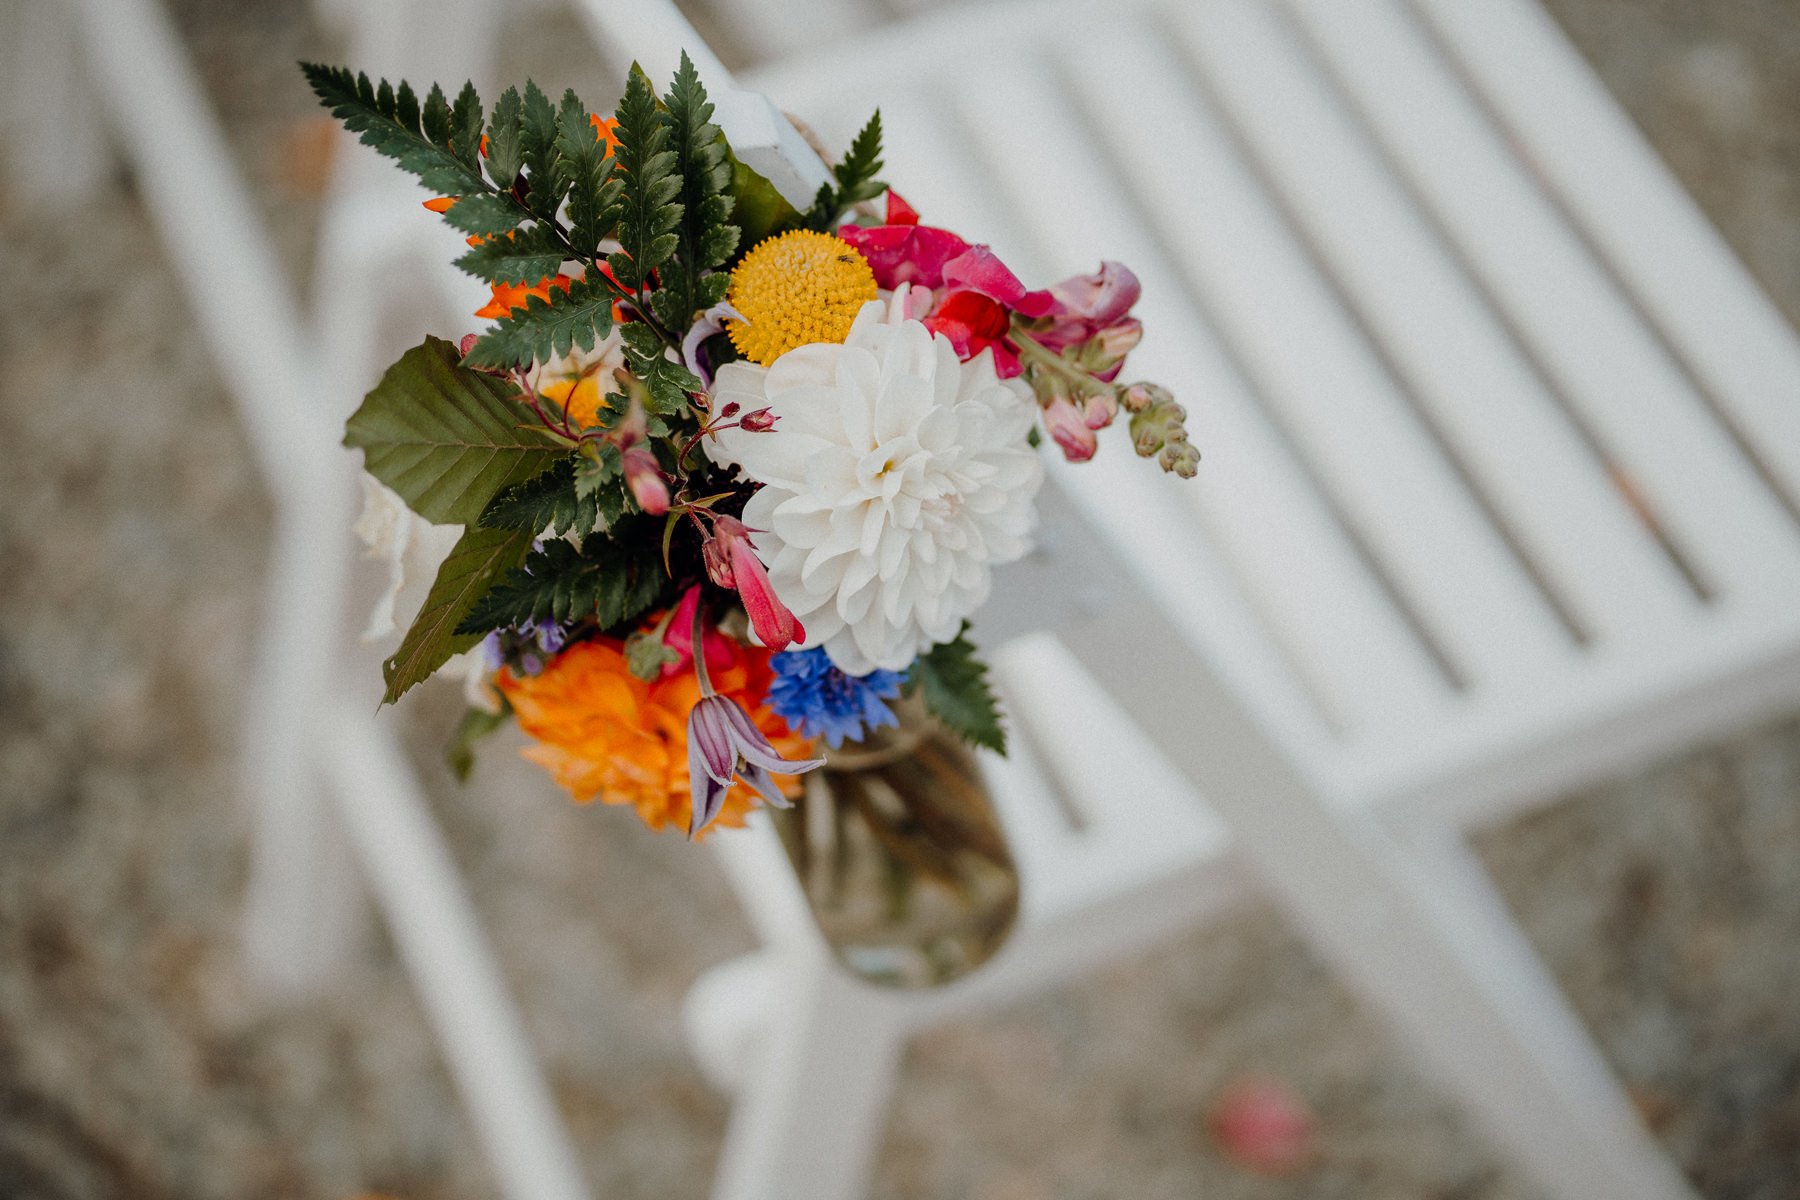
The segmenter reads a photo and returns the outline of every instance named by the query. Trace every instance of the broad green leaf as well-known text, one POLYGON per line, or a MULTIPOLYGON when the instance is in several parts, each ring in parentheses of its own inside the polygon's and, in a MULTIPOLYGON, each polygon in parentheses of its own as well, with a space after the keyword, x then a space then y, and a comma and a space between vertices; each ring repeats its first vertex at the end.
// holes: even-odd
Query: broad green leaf
POLYGON ((463 534, 441 566, 424 603, 395 654, 383 663, 386 704, 395 702, 412 687, 428 677, 453 656, 472 647, 480 638, 455 632, 472 607, 505 575, 522 561, 532 542, 532 535, 514 530, 469 529, 463 534))
POLYGON ((400 495, 414 511, 435 524, 475 524, 496 492, 540 472, 566 453, 513 397, 517 390, 510 382, 461 367, 455 345, 429 337, 392 366, 347 423, 345 445, 364 451, 365 469, 400 495))
POLYGON ((766 178, 741 162, 727 148, 727 157, 732 169, 732 186, 735 219, 740 230, 739 249, 748 250, 767 238, 802 225, 803 216, 775 188, 766 178))

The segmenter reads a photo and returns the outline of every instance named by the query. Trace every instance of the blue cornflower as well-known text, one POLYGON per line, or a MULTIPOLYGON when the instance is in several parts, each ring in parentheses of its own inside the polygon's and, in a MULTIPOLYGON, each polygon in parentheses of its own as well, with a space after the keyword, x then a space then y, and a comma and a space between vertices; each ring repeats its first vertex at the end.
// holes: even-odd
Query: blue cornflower
POLYGON ((777 675, 768 695, 771 708, 798 732, 808 737, 823 736, 831 748, 838 748, 846 739, 859 742, 867 730, 898 724, 898 719, 884 701, 897 698, 904 677, 901 673, 877 669, 864 676, 851 676, 834 665, 823 648, 777 653, 769 660, 777 675))

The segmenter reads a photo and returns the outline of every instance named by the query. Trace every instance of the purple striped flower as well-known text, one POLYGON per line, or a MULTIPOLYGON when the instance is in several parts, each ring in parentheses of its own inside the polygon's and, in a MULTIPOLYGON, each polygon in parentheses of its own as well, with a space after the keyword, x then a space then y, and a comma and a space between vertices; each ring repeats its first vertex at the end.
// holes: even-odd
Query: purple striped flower
POLYGON ((777 807, 789 807, 789 802, 772 780, 771 773, 795 775, 824 766, 824 759, 784 760, 736 701, 717 694, 703 697, 692 708, 687 726, 691 801, 690 838, 700 833, 717 815, 736 774, 768 803, 777 807))

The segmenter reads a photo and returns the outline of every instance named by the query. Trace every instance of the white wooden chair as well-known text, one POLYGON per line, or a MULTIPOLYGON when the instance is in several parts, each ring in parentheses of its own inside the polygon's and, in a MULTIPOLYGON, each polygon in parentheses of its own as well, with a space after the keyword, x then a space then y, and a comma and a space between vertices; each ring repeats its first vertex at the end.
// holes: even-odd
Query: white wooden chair
MULTIPOLYGON (((1196 483, 1159 481, 1117 441, 1094 463, 1060 474, 1084 519, 1052 519, 1039 560, 1041 608, 1009 624, 1054 632, 996 648, 1017 707, 1023 754, 993 775, 1026 871, 1026 918, 1012 948, 962 985, 918 997, 872 990, 832 971, 770 837, 716 838, 768 949, 703 979, 690 1006, 703 1063, 741 1089, 716 1196, 852 1196, 864 1174, 905 1036, 925 1023, 1037 987, 1181 926, 1236 890, 1243 861, 1440 1081, 1551 1196, 1635 1200, 1691 1194, 1643 1133, 1585 1034, 1460 846, 1460 829, 1795 700, 1800 544, 1790 502, 1800 480, 1800 348, 1560 35, 1529 0, 1261 4, 1234 0, 1186 7, 1037 5, 950 14, 760 75, 756 83, 836 139, 878 103, 888 120, 890 173, 928 217, 990 240, 1026 278, 1049 279, 1117 256, 1141 272, 1151 333, 1132 370, 1179 388, 1208 458, 1196 483), (1074 828, 1043 798, 1059 786, 1087 819, 1074 828)), ((250 727, 263 834, 253 940, 266 972, 302 980, 328 960, 332 829, 309 784, 325 788, 395 933, 509 1198, 572 1200, 585 1189, 449 860, 402 760, 338 658, 351 461, 336 451, 335 421, 380 362, 348 316, 308 337, 174 43, 148 0, 82 0, 83 40, 169 239, 202 220, 230 253, 177 256, 228 379, 256 379, 241 397, 281 514, 262 696, 250 727)), ((334 206, 321 272, 337 302, 380 313, 382 270, 442 270, 389 219, 408 193, 371 157, 334 206)), ((353 60, 378 71, 478 77, 485 7, 469 0, 454 13, 399 4, 358 10, 353 60)), ((664 5, 582 7, 608 43, 663 75, 690 34, 664 5)))

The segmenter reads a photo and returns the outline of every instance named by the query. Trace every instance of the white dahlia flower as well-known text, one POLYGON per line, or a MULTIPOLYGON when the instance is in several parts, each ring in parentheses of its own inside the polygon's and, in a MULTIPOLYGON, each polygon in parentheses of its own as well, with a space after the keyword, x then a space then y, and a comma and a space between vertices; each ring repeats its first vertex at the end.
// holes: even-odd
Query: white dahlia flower
POLYGON ((810 344, 785 353, 767 368, 739 361, 720 368, 714 404, 736 403, 745 414, 768 407, 777 419, 769 432, 722 429, 709 440, 709 454, 762 485, 743 510, 776 595, 806 627, 802 647, 822 646, 837 667, 856 676, 878 669, 902 670, 931 645, 950 640, 990 592, 992 566, 1016 560, 1028 550, 1043 467, 1027 442, 1036 407, 1023 387, 996 377, 989 352, 960 364, 949 341, 904 316, 904 289, 889 300, 865 303, 843 344, 810 344))

